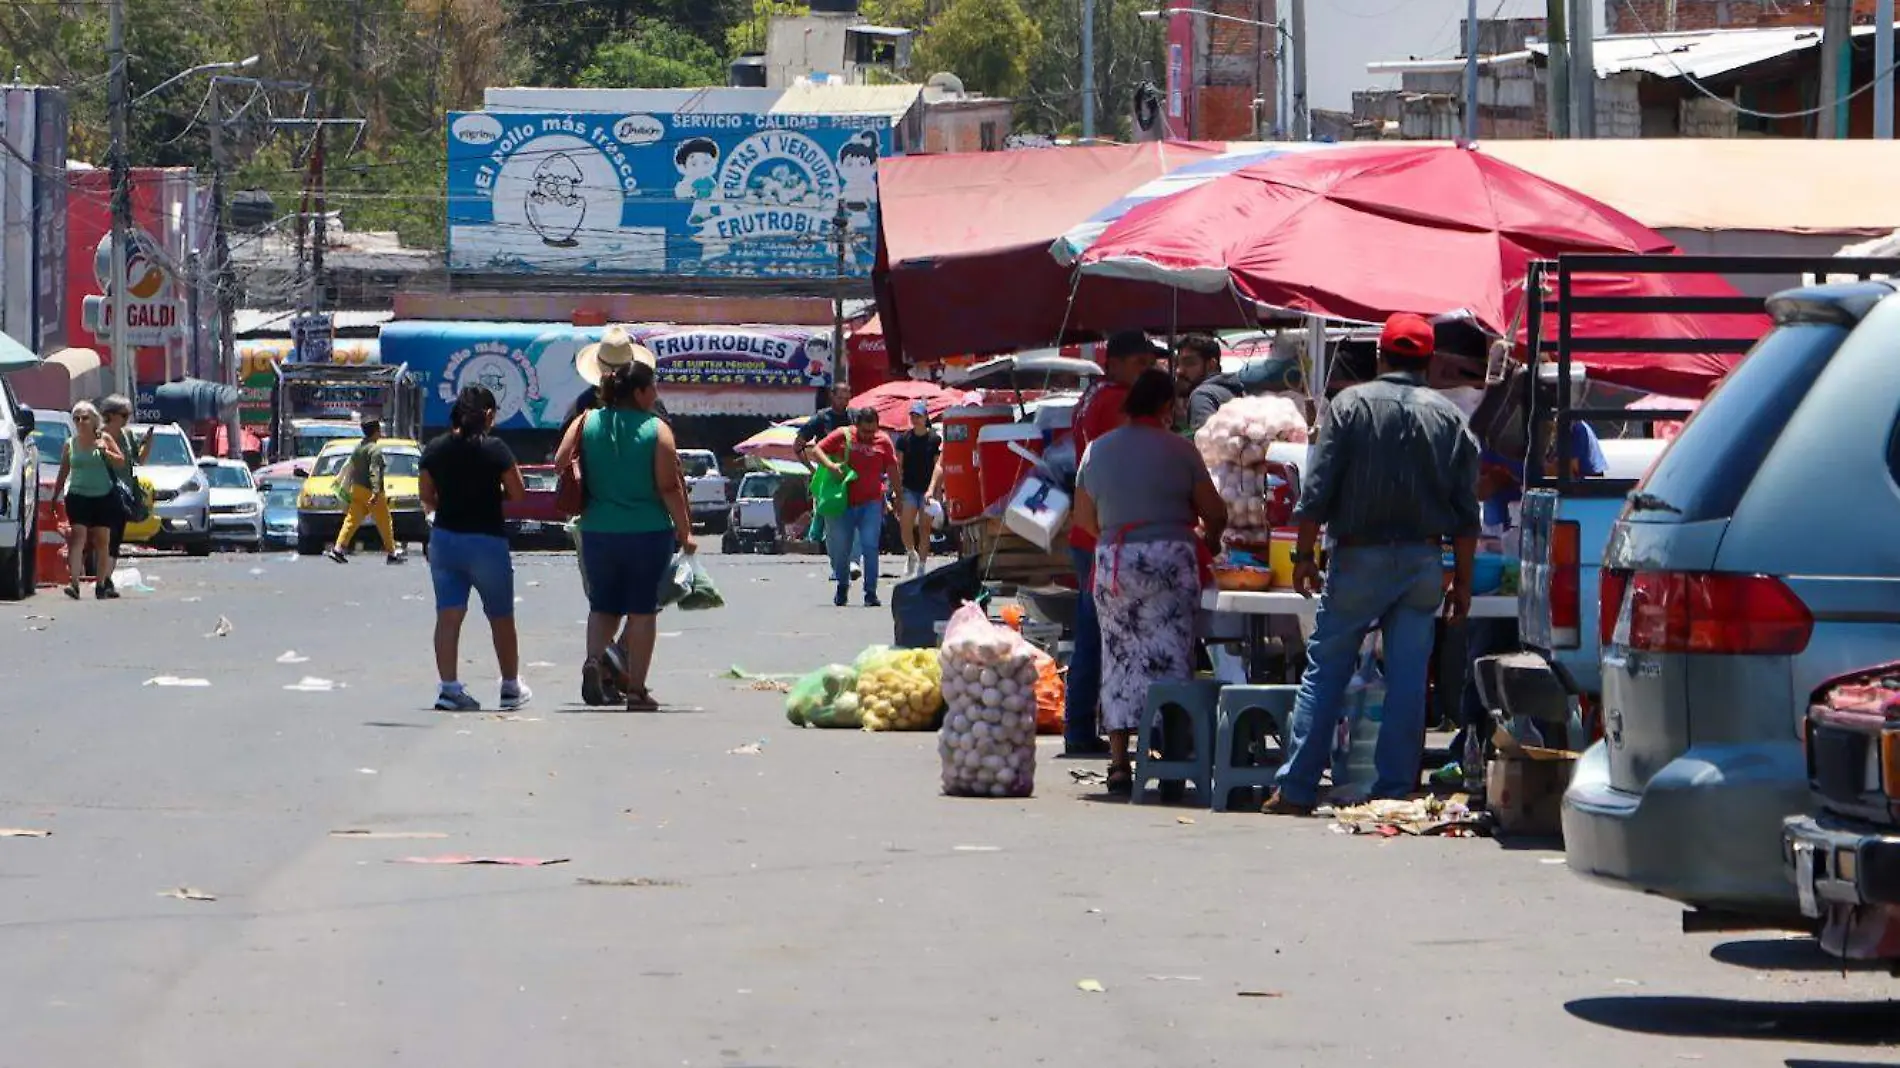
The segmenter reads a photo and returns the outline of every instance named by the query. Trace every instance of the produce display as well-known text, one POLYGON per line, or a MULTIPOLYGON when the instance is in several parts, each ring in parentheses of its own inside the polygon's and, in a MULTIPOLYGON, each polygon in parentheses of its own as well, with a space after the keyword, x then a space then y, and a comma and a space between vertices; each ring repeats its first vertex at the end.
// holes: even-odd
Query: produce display
POLYGON ((1013 630, 993 624, 981 608, 968 603, 958 610, 947 625, 941 650, 942 692, 949 708, 939 736, 943 791, 954 796, 1025 797, 1033 794, 1038 710, 1037 689, 1040 673, 1036 649, 1013 630))
POLYGON ((894 650, 882 647, 875 647, 859 658, 856 691, 862 728, 869 731, 920 731, 933 729, 943 705, 939 659, 936 649, 894 650))
POLYGON ((807 674, 793 684, 786 701, 786 717, 794 726, 822 728, 857 729, 863 725, 858 692, 859 673, 851 666, 833 664, 807 674))
POLYGON ((1268 458, 1268 446, 1277 441, 1304 443, 1307 439, 1305 418, 1293 401, 1279 396, 1241 397, 1221 407, 1194 436, 1196 444, 1229 511, 1229 538, 1241 542, 1267 542, 1274 522, 1268 503, 1277 496, 1288 498, 1293 490, 1268 458))

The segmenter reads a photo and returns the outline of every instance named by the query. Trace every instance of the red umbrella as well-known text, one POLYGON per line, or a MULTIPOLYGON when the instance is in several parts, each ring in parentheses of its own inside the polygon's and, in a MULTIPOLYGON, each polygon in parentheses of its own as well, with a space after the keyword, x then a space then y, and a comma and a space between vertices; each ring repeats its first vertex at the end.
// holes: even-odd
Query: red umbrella
POLYGON ((947 410, 967 402, 968 393, 924 381, 898 380, 885 383, 852 398, 849 405, 854 409, 871 408, 877 411, 881 427, 894 433, 909 429, 911 406, 918 401, 925 401, 930 419, 938 419, 947 410))
MULTIPOLYGON (((1185 192, 1139 206, 1110 227, 1080 260, 1082 273, 1150 282, 1203 293, 1231 290, 1261 305, 1341 320, 1376 322, 1397 311, 1436 314, 1462 308, 1493 333, 1520 332, 1527 264, 1564 253, 1676 253, 1669 240, 1606 205, 1482 153, 1457 147, 1396 145, 1349 152, 1288 154, 1249 167, 1185 192)), ((1605 381, 1688 396, 1702 396, 1740 357, 1708 354, 1588 354, 1577 361, 1605 381)), ((1578 336, 1754 338, 1766 330, 1765 317, 1744 315, 1598 316, 1581 316, 1573 329, 1578 336)), ((1579 295, 1739 295, 1718 276, 1579 276, 1579 295)))

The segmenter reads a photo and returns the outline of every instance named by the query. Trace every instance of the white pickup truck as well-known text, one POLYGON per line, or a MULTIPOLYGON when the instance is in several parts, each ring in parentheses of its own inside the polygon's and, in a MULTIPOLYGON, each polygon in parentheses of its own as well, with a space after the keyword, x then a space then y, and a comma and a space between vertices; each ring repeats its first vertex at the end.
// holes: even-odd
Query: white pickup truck
MULTIPOLYGON (((34 592, 36 576, 37 533, 35 528, 40 490, 39 470, 42 461, 30 439, 36 422, 33 412, 21 403, 8 382, 0 377, 0 600, 23 600, 34 592)), ((57 466, 58 456, 51 460, 57 466)))
POLYGON ((730 480, 720 471, 716 454, 709 450, 681 449, 679 453, 686 479, 690 515, 695 526, 702 526, 713 533, 722 533, 728 520, 730 480))

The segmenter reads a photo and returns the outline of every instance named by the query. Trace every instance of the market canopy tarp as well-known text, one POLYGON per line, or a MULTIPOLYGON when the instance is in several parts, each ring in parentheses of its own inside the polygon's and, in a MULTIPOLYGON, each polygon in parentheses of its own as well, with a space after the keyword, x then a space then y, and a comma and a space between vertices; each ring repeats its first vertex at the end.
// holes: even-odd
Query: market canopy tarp
POLYGON ((966 403, 968 393, 924 381, 895 379, 853 397, 849 403, 852 409, 869 408, 877 412, 880 426, 887 431, 900 432, 910 428, 910 408, 918 401, 923 401, 932 420, 939 419, 947 409, 966 403))
POLYGON ((894 158, 879 163, 879 255, 874 275, 880 318, 892 356, 913 363, 1056 344, 1062 337, 1124 327, 1165 329, 1177 322, 1214 326, 1254 325, 1229 297, 1176 296, 1168 291, 1110 280, 1091 285, 1070 309, 1073 274, 1050 255, 1050 248, 1064 233, 1148 181, 1221 152, 1225 144, 1158 142, 1150 143, 894 158))
POLYGON ((9 335, 0 334, 0 373, 6 373, 40 367, 42 361, 39 356, 9 335))
MULTIPOLYGON (((1080 273, 1209 294, 1231 293, 1258 306, 1345 321, 1376 322, 1395 312, 1438 313, 1460 307, 1494 334, 1521 334, 1525 276, 1530 262, 1567 253, 1675 253, 1672 243, 1619 211, 1483 153, 1447 146, 1389 145, 1344 152, 1282 155, 1167 198, 1138 206, 1111 227, 1079 260, 1080 273)), ((1739 358, 1717 354, 1581 354, 1578 361, 1603 381, 1686 396, 1702 396, 1739 358)), ((1762 316, 1673 314, 1640 317, 1588 315, 1578 317, 1572 332, 1583 337, 1753 338, 1768 325, 1762 316)), ((1734 288, 1718 277, 1678 275, 1585 275, 1577 283, 1580 295, 1629 297, 1643 295, 1736 296, 1734 288)))
POLYGON ((753 459, 793 461, 798 459, 795 445, 797 433, 807 420, 802 417, 781 422, 762 431, 739 443, 734 450, 739 454, 753 459))

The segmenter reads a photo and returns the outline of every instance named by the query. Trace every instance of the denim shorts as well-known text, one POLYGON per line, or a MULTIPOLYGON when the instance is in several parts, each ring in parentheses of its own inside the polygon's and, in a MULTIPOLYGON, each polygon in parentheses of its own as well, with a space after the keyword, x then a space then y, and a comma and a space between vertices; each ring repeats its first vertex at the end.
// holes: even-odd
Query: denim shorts
POLYGON ((507 539, 493 535, 462 533, 437 528, 432 531, 429 544, 429 562, 438 611, 468 609, 471 590, 480 594, 484 615, 490 619, 504 619, 514 616, 514 571, 507 539))
POLYGON ((580 558, 590 610, 598 614, 614 616, 649 616, 658 614, 660 586, 674 553, 676 538, 672 529, 634 533, 599 532, 582 530, 580 536, 580 558))
POLYGON ((925 510, 927 506, 926 493, 904 489, 901 492, 901 503, 920 512, 925 510))

